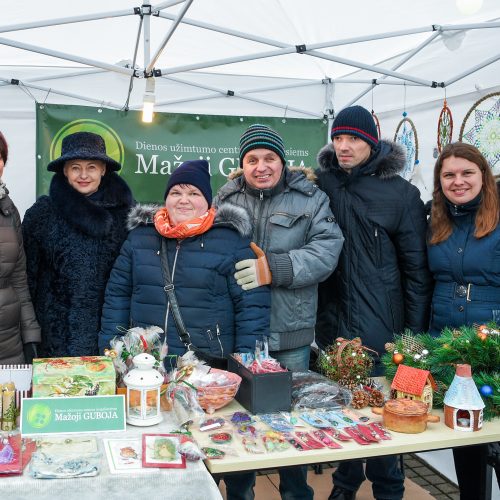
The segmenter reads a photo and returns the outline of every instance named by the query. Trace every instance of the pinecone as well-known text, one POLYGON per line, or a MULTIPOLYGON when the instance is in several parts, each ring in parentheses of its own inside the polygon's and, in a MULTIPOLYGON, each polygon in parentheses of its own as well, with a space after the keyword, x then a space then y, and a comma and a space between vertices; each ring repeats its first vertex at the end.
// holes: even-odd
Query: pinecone
POLYGON ((384 347, 386 351, 386 352, 391 353, 395 350, 395 343, 390 342, 386 342, 388 343, 385 343, 384 347))
POLYGON ((360 409, 364 408, 368 406, 370 397, 368 393, 362 390, 357 390, 353 392, 352 396, 351 407, 355 409, 360 409))
POLYGON ((369 406, 374 407, 383 407, 384 405, 385 399, 384 394, 380 391, 376 389, 374 389, 370 391, 369 400, 369 406))

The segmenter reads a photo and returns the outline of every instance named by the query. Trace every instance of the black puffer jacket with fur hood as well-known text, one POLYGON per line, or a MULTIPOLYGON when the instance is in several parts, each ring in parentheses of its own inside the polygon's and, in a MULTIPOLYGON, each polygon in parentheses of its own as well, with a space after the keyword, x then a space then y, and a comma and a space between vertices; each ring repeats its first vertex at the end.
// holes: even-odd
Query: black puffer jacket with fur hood
POLYGON ((406 327, 415 332, 427 331, 429 324, 429 312, 432 293, 432 280, 427 267, 426 246, 426 219, 424 206, 417 188, 398 175, 404 166, 405 158, 403 150, 396 144, 381 140, 368 160, 348 174, 340 167, 331 143, 319 152, 318 186, 329 195, 331 208, 344 235, 345 241, 337 269, 329 279, 320 285, 316 341, 320 347, 325 347, 338 337, 351 338, 360 336, 364 344, 382 354, 386 342, 392 341, 394 333, 401 333, 406 327))

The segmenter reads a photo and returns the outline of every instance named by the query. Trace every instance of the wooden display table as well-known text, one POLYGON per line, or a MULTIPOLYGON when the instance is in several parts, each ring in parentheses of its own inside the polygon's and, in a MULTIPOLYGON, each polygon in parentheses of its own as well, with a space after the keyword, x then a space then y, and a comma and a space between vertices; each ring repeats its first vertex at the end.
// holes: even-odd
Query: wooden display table
MULTIPOLYGON (((205 461, 207 468, 213 473, 223 473, 248 470, 257 470, 288 466, 365 458, 383 455, 388 455, 426 451, 500 441, 500 419, 484 423, 482 429, 477 432, 467 432, 455 431, 445 426, 443 422, 443 412, 439 410, 433 410, 433 414, 439 415, 442 421, 438 423, 428 423, 426 431, 416 434, 406 434, 391 432, 392 440, 366 445, 360 445, 352 441, 340 443, 343 448, 336 450, 325 448, 317 450, 301 451, 292 448, 282 452, 271 452, 263 454, 251 454, 246 452, 237 438, 233 440, 232 446, 237 452, 239 456, 232 456, 228 455, 222 459, 205 461)), ((214 416, 226 416, 236 411, 246 411, 234 400, 231 404, 216 412, 214 416)), ((209 432, 200 433, 194 425, 191 429, 198 442, 207 442, 209 432)), ((365 409, 360 412, 370 417, 370 421, 381 422, 381 417, 371 413, 370 409, 365 409)), ((260 429, 270 429, 264 424, 260 422, 256 425, 260 429)), ((309 425, 305 424, 304 430, 310 430, 309 425)))

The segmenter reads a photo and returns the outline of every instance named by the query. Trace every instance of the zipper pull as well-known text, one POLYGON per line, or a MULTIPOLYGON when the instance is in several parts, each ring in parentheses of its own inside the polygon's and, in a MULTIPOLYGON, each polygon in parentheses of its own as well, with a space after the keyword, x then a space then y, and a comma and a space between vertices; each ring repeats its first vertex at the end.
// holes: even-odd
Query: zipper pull
POLYGON ((214 340, 213 339, 212 333, 210 329, 207 330, 207 335, 209 336, 210 340, 214 340))
POLYGON ((375 237, 378 237, 378 228, 375 228, 375 237))
POLYGON ((216 333, 217 337, 220 337, 220 331, 219 326, 220 325, 216 324, 216 333))
POLYGON ((261 202, 263 199, 263 191, 260 191, 260 193, 259 198, 261 202))

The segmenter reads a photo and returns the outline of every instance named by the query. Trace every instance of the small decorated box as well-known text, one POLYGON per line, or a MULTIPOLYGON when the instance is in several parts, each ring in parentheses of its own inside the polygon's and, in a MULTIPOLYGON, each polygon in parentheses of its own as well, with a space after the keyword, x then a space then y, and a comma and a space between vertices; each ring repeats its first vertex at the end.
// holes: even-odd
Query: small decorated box
POLYGON ((33 397, 54 397, 108 395, 114 395, 116 388, 116 374, 111 358, 104 356, 85 356, 83 357, 41 358, 33 359, 33 376, 32 393, 33 397))

